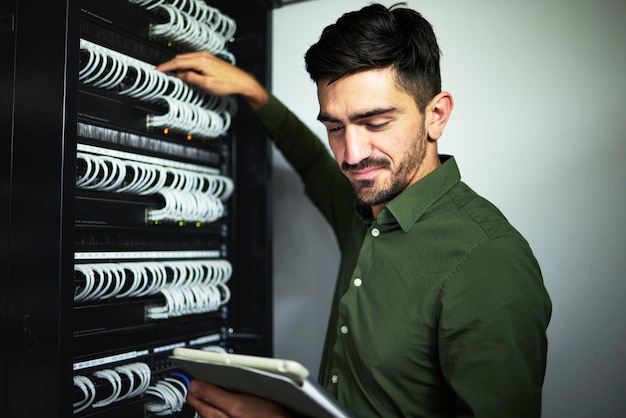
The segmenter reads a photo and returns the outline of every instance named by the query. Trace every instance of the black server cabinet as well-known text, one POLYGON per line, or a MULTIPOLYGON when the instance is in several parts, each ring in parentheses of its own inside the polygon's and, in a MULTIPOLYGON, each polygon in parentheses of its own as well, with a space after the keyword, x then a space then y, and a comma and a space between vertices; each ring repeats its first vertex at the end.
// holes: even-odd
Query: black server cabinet
MULTIPOLYGON (((201 94, 192 89, 177 98, 186 103, 151 97, 148 92, 161 87, 165 97, 179 84, 163 87, 149 68, 179 52, 201 49, 193 37, 175 37, 190 28, 188 20, 199 7, 196 1, 70 0, 63 2, 8 0, 0 4, 0 186, 1 250, 0 307, 3 359, 0 363, 0 417, 109 417, 194 416, 186 406, 173 407, 158 385, 179 386, 186 378, 166 359, 173 347, 186 346, 262 355, 272 355, 272 319, 270 193, 271 147, 253 113, 237 98, 211 104, 215 113, 229 117, 208 118, 191 98, 201 94), (179 19, 171 32, 157 32, 155 28, 179 19), (207 136, 200 128, 217 125, 216 131, 207 136)), ((232 60, 269 86, 271 11, 280 2, 267 0, 209 0, 207 6, 236 23, 236 32, 227 38, 219 55, 232 60)))

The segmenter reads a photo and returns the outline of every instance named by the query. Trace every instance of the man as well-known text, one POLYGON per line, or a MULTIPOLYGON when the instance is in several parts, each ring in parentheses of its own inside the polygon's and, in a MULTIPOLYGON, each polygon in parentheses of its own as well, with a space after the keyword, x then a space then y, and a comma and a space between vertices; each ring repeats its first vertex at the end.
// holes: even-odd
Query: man
MULTIPOLYGON (((544 286, 540 269, 526 241, 496 208, 463 183, 453 156, 438 155, 437 144, 454 106, 452 95, 441 90, 438 45, 430 24, 415 11, 401 7, 374 4, 344 15, 323 31, 319 41, 306 52, 307 70, 318 86, 319 120, 325 125, 334 160, 321 142, 293 115, 247 73, 203 52, 181 55, 157 68, 162 71, 175 71, 184 80, 215 94, 241 94, 250 103, 275 143, 302 178, 307 194, 334 229, 342 257, 318 381, 357 417, 539 417, 547 347, 546 331, 551 313, 551 303, 544 286)), ((268 401, 230 393, 205 383, 193 382, 188 401, 204 417, 288 416, 286 411, 268 401)))

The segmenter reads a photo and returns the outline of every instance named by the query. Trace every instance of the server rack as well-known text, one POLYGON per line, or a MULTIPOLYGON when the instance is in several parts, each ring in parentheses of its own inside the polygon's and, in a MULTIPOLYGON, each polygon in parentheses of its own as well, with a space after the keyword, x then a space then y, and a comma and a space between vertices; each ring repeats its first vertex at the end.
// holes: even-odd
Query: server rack
MULTIPOLYGON (((174 346, 191 346, 265 355, 272 355, 272 321, 270 193, 271 148, 254 116, 242 102, 225 104, 232 119, 228 128, 210 139, 168 120, 155 123, 159 116, 175 112, 171 103, 163 100, 152 101, 128 93, 143 73, 142 63, 153 65, 194 47, 169 35, 154 36, 154 27, 171 19, 165 11, 128 0, 68 0, 60 2, 14 0, 0 4, 0 69, 1 161, 0 216, 2 220, 0 299, 4 351, 0 372, 0 415, 8 417, 145 417, 155 415, 160 405, 171 416, 193 416, 184 406, 174 408, 149 389, 174 376, 183 381, 166 357, 174 346), (217 202, 219 215, 210 215, 198 196, 181 193, 169 198, 155 186, 147 193, 137 192, 140 172, 153 179, 142 183, 154 185, 158 176, 144 166, 157 167, 168 185, 192 171, 196 182, 217 181, 222 189, 232 183, 232 193, 217 202), (191 280, 216 275, 229 280, 213 293, 219 300, 203 304, 199 293, 172 301, 163 290, 174 274, 191 280), (118 65, 125 56, 125 79, 113 87, 111 66, 118 65), (193 207, 162 214, 166 205, 184 200, 193 207), (102 73, 85 76, 86 66, 97 55, 102 73)), ((210 0, 207 4, 237 22, 236 34, 225 45, 238 64, 269 86, 271 9, 280 5, 276 1, 210 0)), ((183 9, 193 2, 172 0, 164 2, 183 9)))

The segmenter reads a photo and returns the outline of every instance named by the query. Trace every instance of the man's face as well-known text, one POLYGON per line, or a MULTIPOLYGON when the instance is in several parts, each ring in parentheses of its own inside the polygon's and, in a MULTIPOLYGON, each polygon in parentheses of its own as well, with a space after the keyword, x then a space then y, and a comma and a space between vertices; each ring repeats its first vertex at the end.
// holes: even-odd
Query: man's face
POLYGON ((318 95, 320 106, 319 119, 327 129, 330 147, 341 169, 351 183, 359 203, 375 207, 382 207, 405 189, 433 170, 438 162, 436 143, 427 139, 424 116, 420 112, 412 96, 395 85, 393 69, 370 70, 343 77, 329 85, 327 80, 321 80, 318 84, 318 95))

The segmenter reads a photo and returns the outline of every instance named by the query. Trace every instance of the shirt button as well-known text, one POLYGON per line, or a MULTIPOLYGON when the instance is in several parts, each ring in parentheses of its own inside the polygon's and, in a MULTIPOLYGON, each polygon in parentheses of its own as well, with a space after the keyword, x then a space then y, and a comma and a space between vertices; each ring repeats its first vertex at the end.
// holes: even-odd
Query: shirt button
POLYGON ((341 333, 345 335, 346 334, 349 332, 348 327, 344 325, 345 326, 341 326, 340 331, 341 333))
POLYGON ((377 228, 373 228, 371 232, 371 235, 374 237, 378 237, 380 234, 380 230, 377 228))
POLYGON ((360 287, 362 284, 362 280, 359 278, 355 278, 353 282, 355 287, 360 287))
POLYGON ((331 382, 335 384, 338 382, 338 376, 335 374, 334 373, 331 377, 331 382))

